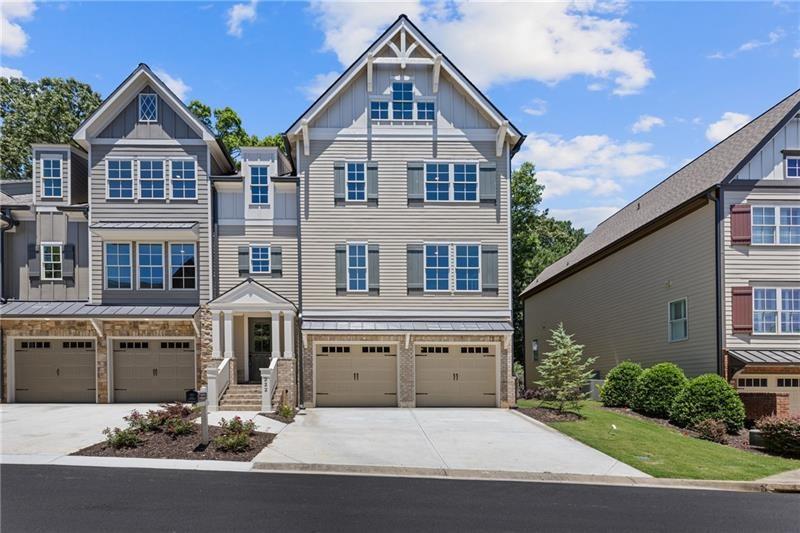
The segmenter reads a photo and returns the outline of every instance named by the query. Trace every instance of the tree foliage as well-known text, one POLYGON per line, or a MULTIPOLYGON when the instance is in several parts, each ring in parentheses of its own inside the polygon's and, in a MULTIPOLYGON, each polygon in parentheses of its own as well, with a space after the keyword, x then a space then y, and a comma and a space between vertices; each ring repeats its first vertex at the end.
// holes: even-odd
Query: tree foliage
POLYGON ((552 336, 549 342, 553 350, 544 354, 544 358, 537 368, 541 378, 536 383, 542 387, 543 399, 555 402, 559 411, 563 411, 565 407, 578 407, 578 402, 586 395, 580 390, 587 385, 593 373, 592 366, 597 358, 584 358, 583 353, 584 346, 577 344, 565 330, 563 324, 559 324, 558 328, 552 331, 552 336))
POLYGON ((3 123, 0 127, 0 180, 31 178, 32 160, 31 143, 68 143, 75 130, 101 103, 100 95, 87 84, 71 78, 43 78, 37 82, 16 78, 0 77, 0 119, 3 123))

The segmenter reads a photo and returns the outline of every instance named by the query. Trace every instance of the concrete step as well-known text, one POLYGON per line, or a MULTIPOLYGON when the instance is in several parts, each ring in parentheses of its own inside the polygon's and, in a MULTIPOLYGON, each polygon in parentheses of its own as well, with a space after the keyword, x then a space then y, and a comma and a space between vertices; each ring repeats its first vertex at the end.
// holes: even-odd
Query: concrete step
POLYGON ((219 408, 220 411, 261 411, 261 405, 259 401, 259 403, 247 404, 221 404, 219 408))

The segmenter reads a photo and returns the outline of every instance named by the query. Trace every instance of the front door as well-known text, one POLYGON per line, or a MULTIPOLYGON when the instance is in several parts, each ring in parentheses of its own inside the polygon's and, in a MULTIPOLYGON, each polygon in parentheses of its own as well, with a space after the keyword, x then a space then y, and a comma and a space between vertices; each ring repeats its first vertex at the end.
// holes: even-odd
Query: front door
POLYGON ((269 318, 249 318, 248 324, 249 340, 248 344, 249 358, 249 380, 252 382, 261 382, 260 372, 260 368, 268 368, 270 360, 271 342, 271 322, 269 318))

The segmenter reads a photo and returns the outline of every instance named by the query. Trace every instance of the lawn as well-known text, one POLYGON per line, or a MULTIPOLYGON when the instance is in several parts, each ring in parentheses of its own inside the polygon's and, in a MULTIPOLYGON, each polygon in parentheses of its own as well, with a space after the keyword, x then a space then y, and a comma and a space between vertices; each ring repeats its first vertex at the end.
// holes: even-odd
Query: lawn
MULTIPOLYGON (((800 469, 800 461, 749 452, 683 435, 676 430, 645 420, 603 409, 599 403, 586 401, 580 412, 586 419, 578 421, 554 422, 549 425, 562 432, 629 465, 655 477, 668 478, 732 480, 754 480, 792 469, 800 469)), ((532 400, 519 400, 519 408, 539 406, 540 402, 532 400)))

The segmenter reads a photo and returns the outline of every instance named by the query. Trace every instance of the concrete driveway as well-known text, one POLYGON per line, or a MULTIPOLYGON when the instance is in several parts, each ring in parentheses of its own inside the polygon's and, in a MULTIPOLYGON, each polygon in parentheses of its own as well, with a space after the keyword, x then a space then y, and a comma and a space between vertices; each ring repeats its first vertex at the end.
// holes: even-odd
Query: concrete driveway
POLYGON ((501 409, 363 409, 328 408, 307 410, 281 432, 273 443, 255 458, 257 468, 269 469, 270 465, 283 468, 291 464, 335 465, 453 470, 457 469, 648 477, 643 473, 596 450, 580 443, 538 422, 510 411, 501 409))

